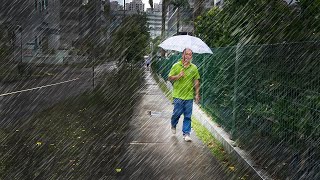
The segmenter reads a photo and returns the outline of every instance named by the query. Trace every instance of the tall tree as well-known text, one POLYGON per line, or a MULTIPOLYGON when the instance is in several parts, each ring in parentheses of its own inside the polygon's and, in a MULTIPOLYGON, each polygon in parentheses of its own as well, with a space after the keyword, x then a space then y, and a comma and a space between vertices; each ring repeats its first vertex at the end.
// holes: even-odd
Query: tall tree
POLYGON ((194 0, 193 15, 193 22, 195 22, 196 18, 201 15, 202 11, 203 13, 204 4, 205 0, 194 0))
POLYGON ((173 10, 177 10, 177 32, 175 33, 179 34, 180 22, 180 12, 181 8, 188 8, 190 7, 189 4, 188 0, 172 0, 170 4, 171 4, 175 7, 174 8, 173 10))
POLYGON ((149 4, 151 8, 152 11, 153 9, 153 0, 149 0, 149 4))
POLYGON ((126 0, 123 0, 123 10, 124 16, 122 17, 125 17, 125 13, 126 9, 125 10, 126 6, 126 0))
POLYGON ((113 47, 110 51, 112 57, 120 62, 124 62, 125 61, 134 63, 142 60, 149 46, 150 39, 149 30, 147 26, 147 19, 146 15, 135 14, 137 15, 126 16, 120 25, 113 34, 113 39, 110 46, 113 47))
POLYGON ((300 8, 296 8, 289 6, 285 1, 271 0, 226 0, 223 9, 214 8, 208 12, 198 17, 196 21, 196 34, 203 38, 208 43, 213 47, 220 46, 226 46, 235 45, 240 42, 254 44, 286 42, 291 41, 314 40, 319 38, 319 26, 320 22, 319 7, 319 1, 315 0, 314 1, 304 0, 299 1, 300 8))
MULTIPOLYGON (((161 34, 161 40, 163 41, 165 39, 166 33, 166 28, 165 30, 166 24, 166 18, 167 8, 170 0, 162 0, 162 16, 161 20, 162 18, 161 34)), ((165 52, 162 48, 161 55, 163 57, 165 56, 165 52)))
POLYGON ((163 40, 165 37, 165 35, 166 31, 165 33, 166 19, 167 7, 169 3, 169 0, 162 0, 162 19, 161 34, 161 39, 163 40))

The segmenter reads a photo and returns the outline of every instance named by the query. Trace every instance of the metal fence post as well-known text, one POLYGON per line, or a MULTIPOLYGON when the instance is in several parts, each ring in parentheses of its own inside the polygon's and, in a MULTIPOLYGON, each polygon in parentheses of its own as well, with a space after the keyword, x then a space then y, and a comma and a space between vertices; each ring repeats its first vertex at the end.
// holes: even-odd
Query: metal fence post
POLYGON ((205 79, 209 79, 205 76, 207 69, 208 71, 208 64, 206 58, 208 56, 204 56, 202 60, 203 64, 202 65, 202 79, 201 77, 202 81, 199 83, 203 84, 199 87, 201 87, 201 94, 200 98, 201 96, 200 102, 202 103, 200 103, 203 107, 204 103, 204 90, 206 86, 205 85, 205 81, 206 83, 205 79))
POLYGON ((95 78, 94 66, 95 62, 95 57, 93 57, 92 71, 92 76, 93 88, 93 90, 95 86, 95 82, 93 81, 95 81, 94 77, 95 78))
POLYGON ((235 68, 234 73, 234 86, 233 103, 233 119, 232 124, 231 137, 233 140, 235 139, 237 134, 236 130, 236 126, 237 112, 237 98, 238 80, 238 74, 239 64, 239 60, 240 44, 237 44, 236 49, 236 55, 234 64, 235 68))

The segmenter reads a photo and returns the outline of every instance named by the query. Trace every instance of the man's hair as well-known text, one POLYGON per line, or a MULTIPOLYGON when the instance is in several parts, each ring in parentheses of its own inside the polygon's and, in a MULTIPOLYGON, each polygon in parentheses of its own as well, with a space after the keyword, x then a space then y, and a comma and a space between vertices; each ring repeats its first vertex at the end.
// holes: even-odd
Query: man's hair
POLYGON ((184 54, 187 48, 185 48, 182 53, 184 54))
POLYGON ((190 48, 185 48, 182 53, 183 55, 187 49, 188 49, 192 52, 193 52, 190 48))

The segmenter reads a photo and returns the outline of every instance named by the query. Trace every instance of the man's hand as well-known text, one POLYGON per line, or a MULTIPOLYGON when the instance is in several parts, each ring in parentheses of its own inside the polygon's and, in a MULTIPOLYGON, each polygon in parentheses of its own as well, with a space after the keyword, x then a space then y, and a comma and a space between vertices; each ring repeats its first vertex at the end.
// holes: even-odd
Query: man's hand
POLYGON ((180 78, 184 76, 184 71, 181 71, 180 73, 174 76, 170 76, 169 75, 168 80, 173 81, 179 80, 180 78))
POLYGON ((200 95, 198 94, 196 94, 195 99, 195 103, 198 104, 200 103, 200 95))
POLYGON ((181 71, 179 74, 179 79, 184 76, 184 71, 181 71))

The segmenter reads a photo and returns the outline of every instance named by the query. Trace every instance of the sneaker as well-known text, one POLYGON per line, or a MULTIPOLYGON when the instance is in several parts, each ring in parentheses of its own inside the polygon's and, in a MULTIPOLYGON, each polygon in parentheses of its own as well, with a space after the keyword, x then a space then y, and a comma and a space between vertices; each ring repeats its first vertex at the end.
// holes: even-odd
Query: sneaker
POLYGON ((172 127, 171 128, 171 132, 174 134, 176 134, 176 128, 172 127))
POLYGON ((191 142, 192 140, 189 135, 184 135, 184 140, 187 142, 191 142))

